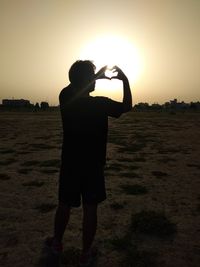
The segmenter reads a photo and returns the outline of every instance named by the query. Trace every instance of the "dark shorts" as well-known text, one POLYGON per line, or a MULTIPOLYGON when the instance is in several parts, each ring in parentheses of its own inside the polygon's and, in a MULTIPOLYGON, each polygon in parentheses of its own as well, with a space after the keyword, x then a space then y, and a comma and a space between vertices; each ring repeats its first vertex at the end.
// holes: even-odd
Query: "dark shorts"
POLYGON ((64 203, 71 207, 79 207, 81 204, 81 197, 83 204, 97 204, 105 200, 106 198, 105 182, 104 175, 104 166, 96 164, 91 164, 91 166, 87 166, 83 164, 77 164, 75 165, 71 164, 67 164, 62 163, 60 171, 59 188, 59 201, 64 203))

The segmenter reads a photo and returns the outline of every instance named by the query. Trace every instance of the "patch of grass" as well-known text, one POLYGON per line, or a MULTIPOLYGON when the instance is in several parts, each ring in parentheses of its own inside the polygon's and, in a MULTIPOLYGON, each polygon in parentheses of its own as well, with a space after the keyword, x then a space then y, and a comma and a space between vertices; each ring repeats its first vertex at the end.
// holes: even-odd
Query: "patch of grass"
POLYGON ((106 165, 106 166, 105 170, 112 171, 120 171, 123 167, 123 166, 117 163, 114 163, 110 164, 106 165))
POLYGON ((113 172, 105 171, 104 173, 106 177, 111 177, 117 175, 113 172))
POLYGON ((55 209, 56 207, 56 205, 51 203, 43 203, 41 204, 36 206, 35 209, 42 213, 46 213, 51 211, 55 209))
POLYGON ((53 141, 57 144, 62 144, 62 140, 60 139, 56 139, 53 141))
POLYGON ((188 167, 193 167, 199 169, 200 169, 200 164, 187 164, 188 167))
POLYGON ((4 244, 6 248, 7 247, 11 247, 13 248, 17 246, 19 242, 19 240, 18 236, 16 232, 10 232, 12 233, 7 233, 7 236, 4 244))
POLYGON ((164 215, 160 213, 156 213, 155 211, 143 211, 132 215, 131 220, 131 224, 127 228, 127 230, 122 237, 117 237, 108 240, 108 244, 111 244, 114 250, 121 251, 123 252, 123 258, 121 264, 122 267, 132 266, 137 267, 154 267, 158 266, 157 259, 159 254, 155 251, 140 250, 138 245, 137 238, 137 234, 140 233, 157 237, 161 238, 165 238, 172 237, 177 232, 175 224, 171 223, 164 215))
POLYGON ((28 143, 26 142, 17 142, 16 145, 26 145, 28 143))
POLYGON ((131 221, 131 229, 136 232, 148 235, 150 235, 162 238, 167 238, 170 236, 172 236, 177 232, 176 225, 168 220, 164 214, 155 212, 156 211, 143 211, 141 212, 133 215, 131 221))
POLYGON ((160 171, 152 171, 152 173, 155 177, 160 178, 168 176, 168 174, 164 172, 160 171))
POLYGON ((198 204, 196 210, 199 215, 200 213, 200 204, 198 204))
POLYGON ((58 169, 41 169, 40 171, 41 173, 50 174, 57 173, 58 171, 58 169))
POLYGON ((40 187, 44 185, 44 182, 38 181, 34 180, 36 181, 33 180, 33 181, 22 183, 23 186, 26 186, 30 187, 28 186, 33 187, 40 187))
POLYGON ((35 139, 46 140, 50 140, 48 139, 52 138, 52 135, 46 135, 42 136, 36 136, 35 139))
POLYGON ((140 168, 140 166, 136 166, 130 165, 132 166, 128 166, 128 169, 133 170, 141 169, 140 168))
POLYGON ((23 174, 27 174, 31 171, 33 170, 29 168, 22 168, 18 170, 18 173, 23 174))
POLYGON ((119 161, 122 162, 126 162, 124 163, 129 162, 133 162, 133 159, 129 158, 120 158, 119 161))
POLYGON ((36 160, 32 160, 28 161, 25 161, 25 162, 20 165, 22 166, 33 166, 41 164, 40 163, 40 161, 36 160))
MULTIPOLYGON (((147 134, 144 134, 144 132, 140 133, 142 132, 137 132, 133 135, 132 139, 136 140, 141 143, 145 143, 156 142, 155 135, 156 135, 155 133, 151 133, 147 132, 147 134)), ((147 128, 145 131, 146 133, 147 128)))
POLYGON ((60 159, 50 159, 52 160, 47 160, 40 163, 40 166, 43 167, 53 167, 60 168, 60 161, 61 163, 60 159))
POLYGON ((108 137, 108 142, 114 144, 122 146, 126 143, 125 142, 124 138, 121 138, 123 137, 119 134, 113 134, 111 133, 108 137))
POLYGON ((16 162, 16 159, 14 159, 10 158, 12 159, 8 159, 1 161, 0 160, 0 165, 5 166, 12 164, 16 162))
POLYGON ((135 267, 155 267, 156 265, 157 253, 153 252, 145 251, 140 251, 132 238, 132 233, 130 232, 131 233, 127 232, 123 237, 119 237, 109 240, 109 242, 114 249, 115 250, 119 251, 123 251, 124 256, 121 263, 121 266, 124 267, 130 266, 130 267, 134 266, 135 267))
POLYGON ((111 165, 110 167, 109 165, 109 170, 112 171, 117 171, 117 172, 121 170, 121 166, 117 165, 119 166, 115 165, 111 165))
POLYGON ((138 158, 134 158, 133 161, 134 162, 146 162, 146 159, 142 157, 136 157, 138 158))
POLYGON ((124 208, 124 204, 115 202, 114 202, 110 204, 110 207, 115 210, 119 210, 124 208))
POLYGON ((34 144, 29 144, 29 148, 30 147, 36 150, 51 149, 55 148, 56 147, 48 144, 42 143, 32 143, 34 144))
POLYGON ((0 153, 3 154, 9 154, 17 152, 16 151, 12 149, 0 149, 0 153))
MULTIPOLYGON (((60 261, 60 264, 58 265, 55 255, 54 255, 51 253, 47 253, 45 249, 42 252, 38 261, 38 262, 37 266, 40 267, 49 266, 54 267, 58 266, 75 267, 79 266, 78 263, 78 262, 80 255, 80 249, 78 249, 74 247, 67 247, 62 253, 60 261)), ((92 267, 93 265, 92 266, 91 264, 86 266, 90 267, 88 266, 92 267)))
POLYGON ((146 145, 146 143, 136 143, 132 144, 128 144, 125 146, 118 149, 119 153, 127 153, 131 154, 142 150, 146 145))
POLYGON ((61 261, 61 262, 63 265, 68 266, 78 266, 78 261, 80 254, 80 253, 79 249, 72 247, 67 248, 62 254, 61 261))
POLYGON ((183 152, 183 150, 179 148, 175 148, 171 147, 173 148, 164 148, 158 149, 158 153, 161 154, 170 154, 179 153, 183 152))
POLYGON ((122 173, 123 176, 127 178, 140 178, 142 177, 138 174, 134 172, 126 172, 122 173))
POLYGON ((157 266, 156 262, 158 255, 156 252, 148 251, 143 250, 143 251, 138 250, 136 246, 132 246, 127 249, 126 255, 123 261, 122 266, 123 267, 128 267, 126 266, 135 267, 153 267, 157 266))
POLYGON ((140 195, 148 193, 148 189, 147 191, 146 187, 139 185, 122 185, 121 187, 126 194, 133 195, 140 195))
POLYGON ((127 248, 132 246, 132 240, 128 234, 123 235, 125 236, 119 237, 115 237, 112 239, 107 240, 109 241, 109 242, 115 250, 121 251, 122 250, 127 250, 127 248))
POLYGON ((9 175, 2 173, 0 173, 0 180, 9 180, 11 177, 9 175))
POLYGON ((30 151, 19 151, 16 153, 24 155, 26 154, 30 154, 32 152, 30 151))
POLYGON ((176 159, 168 157, 163 157, 163 158, 158 160, 158 162, 163 163, 167 163, 176 161, 176 159))

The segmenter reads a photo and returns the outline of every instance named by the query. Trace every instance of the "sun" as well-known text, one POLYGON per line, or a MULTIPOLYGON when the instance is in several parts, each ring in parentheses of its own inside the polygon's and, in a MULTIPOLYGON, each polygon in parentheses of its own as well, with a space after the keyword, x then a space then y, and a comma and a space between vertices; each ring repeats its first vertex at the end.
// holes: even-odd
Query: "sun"
POLYGON ((97 68, 98 71, 101 67, 105 65, 112 66, 116 65, 120 67, 132 82, 136 81, 139 77, 141 70, 142 64, 139 52, 133 44, 128 40, 124 38, 119 36, 106 35, 104 36, 100 36, 93 40, 87 44, 83 48, 80 54, 80 59, 88 59, 93 61, 97 68))
MULTIPOLYGON (((131 84, 134 84, 139 78, 141 73, 142 67, 142 60, 138 49, 134 46, 132 42, 125 38, 121 36, 112 35, 108 35, 98 36, 97 38, 90 41, 84 46, 80 52, 79 59, 86 60, 92 60, 95 65, 96 65, 97 71, 102 67, 106 65, 110 67, 118 65, 127 76, 131 84)), ((95 94, 101 93, 99 94, 114 96, 115 99, 120 99, 122 91, 117 89, 122 86, 118 80, 107 81, 109 80, 98 80, 95 92, 95 94)))

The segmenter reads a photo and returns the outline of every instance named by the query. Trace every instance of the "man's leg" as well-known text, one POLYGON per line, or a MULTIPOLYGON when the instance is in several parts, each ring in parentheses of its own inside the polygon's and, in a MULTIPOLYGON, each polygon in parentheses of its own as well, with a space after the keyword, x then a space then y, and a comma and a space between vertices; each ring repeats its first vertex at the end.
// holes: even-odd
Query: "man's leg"
POLYGON ((67 225, 70 217, 70 207, 65 204, 61 202, 59 202, 56 213, 55 217, 54 230, 54 240, 59 243, 63 242, 62 241, 63 236, 67 225))
POLYGON ((87 254, 90 250, 96 233, 97 225, 97 204, 83 204, 83 234, 82 238, 83 244, 83 249, 82 253, 85 254, 87 254))
POLYGON ((46 246, 48 249, 47 253, 45 266, 50 267, 60 267, 62 248, 62 240, 65 230, 66 227, 69 220, 70 214, 70 207, 61 202, 59 202, 56 212, 55 216, 54 233, 54 237, 52 238, 47 238, 46 243, 45 241, 46 246))

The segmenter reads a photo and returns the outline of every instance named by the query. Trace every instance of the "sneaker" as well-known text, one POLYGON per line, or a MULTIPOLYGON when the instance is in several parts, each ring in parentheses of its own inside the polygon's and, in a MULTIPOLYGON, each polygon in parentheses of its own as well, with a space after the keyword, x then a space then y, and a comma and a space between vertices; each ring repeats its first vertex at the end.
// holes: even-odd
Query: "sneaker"
POLYGON ((98 252, 97 248, 92 248, 90 252, 86 253, 81 255, 79 261, 79 267, 88 267, 92 266, 92 265, 96 259, 97 257, 98 252))

